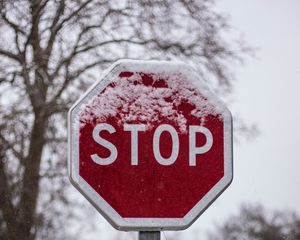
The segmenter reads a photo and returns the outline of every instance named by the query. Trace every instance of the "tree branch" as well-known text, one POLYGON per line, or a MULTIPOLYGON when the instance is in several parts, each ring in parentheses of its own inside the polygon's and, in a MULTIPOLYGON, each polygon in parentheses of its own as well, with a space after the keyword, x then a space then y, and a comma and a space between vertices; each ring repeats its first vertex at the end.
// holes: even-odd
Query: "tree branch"
POLYGON ((58 26, 58 30, 62 28, 65 23, 69 21, 73 18, 77 16, 78 16, 79 12, 83 10, 87 5, 93 1, 94 0, 88 0, 86 1, 81 5, 76 9, 78 10, 73 11, 69 16, 62 20, 62 21, 58 26))
POLYGON ((68 69, 67 71, 66 69, 67 73, 64 79, 65 79, 62 85, 59 90, 58 90, 54 96, 49 102, 47 105, 46 109, 48 109, 46 111, 48 115, 53 115, 51 114, 55 113, 59 111, 57 110, 58 108, 60 113, 61 111, 61 107, 56 108, 59 104, 57 102, 64 91, 67 88, 71 81, 79 77, 87 71, 92 68, 98 65, 102 65, 101 64, 113 62, 113 60, 97 60, 99 61, 95 61, 79 69, 73 73, 71 74, 70 75, 68 69))
POLYGON ((5 57, 9 58, 18 62, 18 63, 22 63, 22 59, 20 55, 7 51, 3 49, 0 49, 0 55, 4 56, 5 57))
POLYGON ((45 53, 48 58, 47 58, 49 61, 49 56, 50 56, 52 51, 55 40, 57 36, 57 34, 59 30, 57 25, 59 21, 60 18, 64 12, 65 8, 65 0, 61 0, 56 12, 49 30, 50 30, 51 33, 49 38, 47 46, 45 50, 45 53))
POLYGON ((73 18, 77 16, 78 16, 79 12, 83 10, 89 3, 93 1, 94 0, 87 0, 68 16, 65 18, 58 24, 59 18, 59 13, 63 13, 63 12, 65 8, 64 1, 65 0, 61 1, 60 5, 57 11, 57 13, 53 21, 52 28, 51 26, 52 33, 49 40, 50 42, 51 36, 54 40, 57 34, 63 27, 65 23, 69 21, 73 18))
POLYGON ((26 35, 26 32, 17 25, 19 24, 17 24, 12 21, 8 19, 5 13, 5 11, 2 11, 1 13, 1 17, 3 21, 15 31, 15 32, 20 33, 24 35, 26 35))
POLYGON ((8 149, 10 149, 13 153, 20 161, 20 162, 24 162, 24 156, 18 151, 14 148, 13 144, 9 143, 1 134, 0 137, 1 141, 2 139, 2 147, 4 146, 8 149))

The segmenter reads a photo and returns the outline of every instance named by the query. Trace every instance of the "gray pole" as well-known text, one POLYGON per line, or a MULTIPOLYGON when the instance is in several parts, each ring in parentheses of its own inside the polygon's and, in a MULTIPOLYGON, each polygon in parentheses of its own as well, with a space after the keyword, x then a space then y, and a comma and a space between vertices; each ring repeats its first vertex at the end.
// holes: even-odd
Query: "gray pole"
POLYGON ((160 240, 160 231, 140 231, 139 234, 138 240, 160 240))

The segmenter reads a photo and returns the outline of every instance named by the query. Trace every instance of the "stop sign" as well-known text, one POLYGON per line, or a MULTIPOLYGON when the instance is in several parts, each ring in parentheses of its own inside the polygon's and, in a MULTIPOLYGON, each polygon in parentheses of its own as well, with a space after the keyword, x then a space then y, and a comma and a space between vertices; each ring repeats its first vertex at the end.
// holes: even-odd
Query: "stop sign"
POLYGON ((122 230, 178 230, 187 228, 221 193, 232 182, 232 118, 230 112, 218 98, 208 89, 194 70, 185 64, 156 61, 145 61, 123 60, 115 63, 87 92, 71 109, 69 113, 69 174, 72 183, 106 218, 115 228, 122 230))

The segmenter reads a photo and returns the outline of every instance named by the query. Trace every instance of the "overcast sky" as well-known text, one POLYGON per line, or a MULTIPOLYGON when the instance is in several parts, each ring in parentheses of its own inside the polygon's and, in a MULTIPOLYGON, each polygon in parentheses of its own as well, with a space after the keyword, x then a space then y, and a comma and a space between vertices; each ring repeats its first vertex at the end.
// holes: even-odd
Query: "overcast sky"
POLYGON ((244 68, 236 70, 238 83, 237 81, 234 97, 235 101, 232 111, 241 113, 242 117, 250 122, 256 122, 262 133, 252 142, 244 142, 234 147, 234 181, 227 191, 210 207, 188 231, 202 230, 211 227, 211 222, 219 222, 238 210, 238 206, 242 203, 261 203, 269 209, 276 209, 281 210, 288 209, 300 212, 300 157, 299 153, 300 147, 300 14, 300 0, 253 0, 249 1, 227 0, 221 0, 219 6, 221 10, 230 14, 232 24, 243 33, 246 41, 251 45, 257 47, 257 58, 247 62, 244 68))
MULTIPOLYGON (((232 107, 233 112, 239 112, 244 119, 250 122, 256 122, 262 132, 253 142, 244 141, 240 144, 235 144, 234 153, 234 180, 232 184, 210 208, 187 230, 180 232, 182 239, 205 239, 204 233, 209 229, 213 229, 214 223, 220 223, 230 215, 236 213, 242 203, 261 203, 269 209, 288 209, 300 212, 300 132, 300 0, 253 0, 249 1, 229 0, 221 0, 218 4, 218 8, 230 15, 232 25, 244 34, 244 38, 249 44, 258 48, 256 59, 249 60, 243 68, 236 70, 237 81, 234 96, 235 102, 232 107)), ((108 233, 97 237, 97 239, 105 239, 110 235, 114 235, 116 231, 103 220, 98 220, 102 230, 108 233)), ((132 235, 121 233, 121 239, 133 239, 132 235)), ((167 237, 171 237, 172 233, 166 233, 167 237)), ((161 239, 165 239, 164 234, 161 239)))
POLYGON ((244 118, 257 122, 262 134, 254 141, 235 146, 235 181, 225 198, 229 199, 233 198, 234 202, 247 201, 258 201, 272 208, 288 208, 300 211, 300 194, 299 190, 300 182, 300 157, 299 153, 300 135, 300 20, 299 12, 300 8, 300 1, 296 0, 258 0, 246 1, 228 0, 222 2, 223 9, 231 14, 233 25, 242 31, 249 43, 260 48, 257 52, 258 59, 254 59, 246 64, 245 68, 237 72, 238 83, 236 87, 234 111, 238 110, 244 118))

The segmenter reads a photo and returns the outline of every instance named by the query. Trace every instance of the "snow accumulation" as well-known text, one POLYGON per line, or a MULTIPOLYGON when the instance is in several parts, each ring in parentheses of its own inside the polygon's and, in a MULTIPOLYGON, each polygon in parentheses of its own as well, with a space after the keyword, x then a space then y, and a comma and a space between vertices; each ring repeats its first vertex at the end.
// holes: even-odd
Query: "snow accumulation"
POLYGON ((199 119, 201 125, 205 123, 205 118, 209 115, 218 116, 218 112, 215 107, 211 104, 200 94, 198 89, 189 81, 187 81, 186 76, 178 72, 176 74, 154 73, 145 74, 140 72, 122 72, 117 76, 115 76, 108 86, 96 96, 89 101, 84 107, 79 117, 82 128, 87 124, 104 122, 108 119, 115 118, 120 126, 126 123, 142 123, 146 125, 146 130, 150 130, 159 123, 168 121, 176 125, 181 133, 186 133, 187 129, 187 118, 192 117, 199 119))

